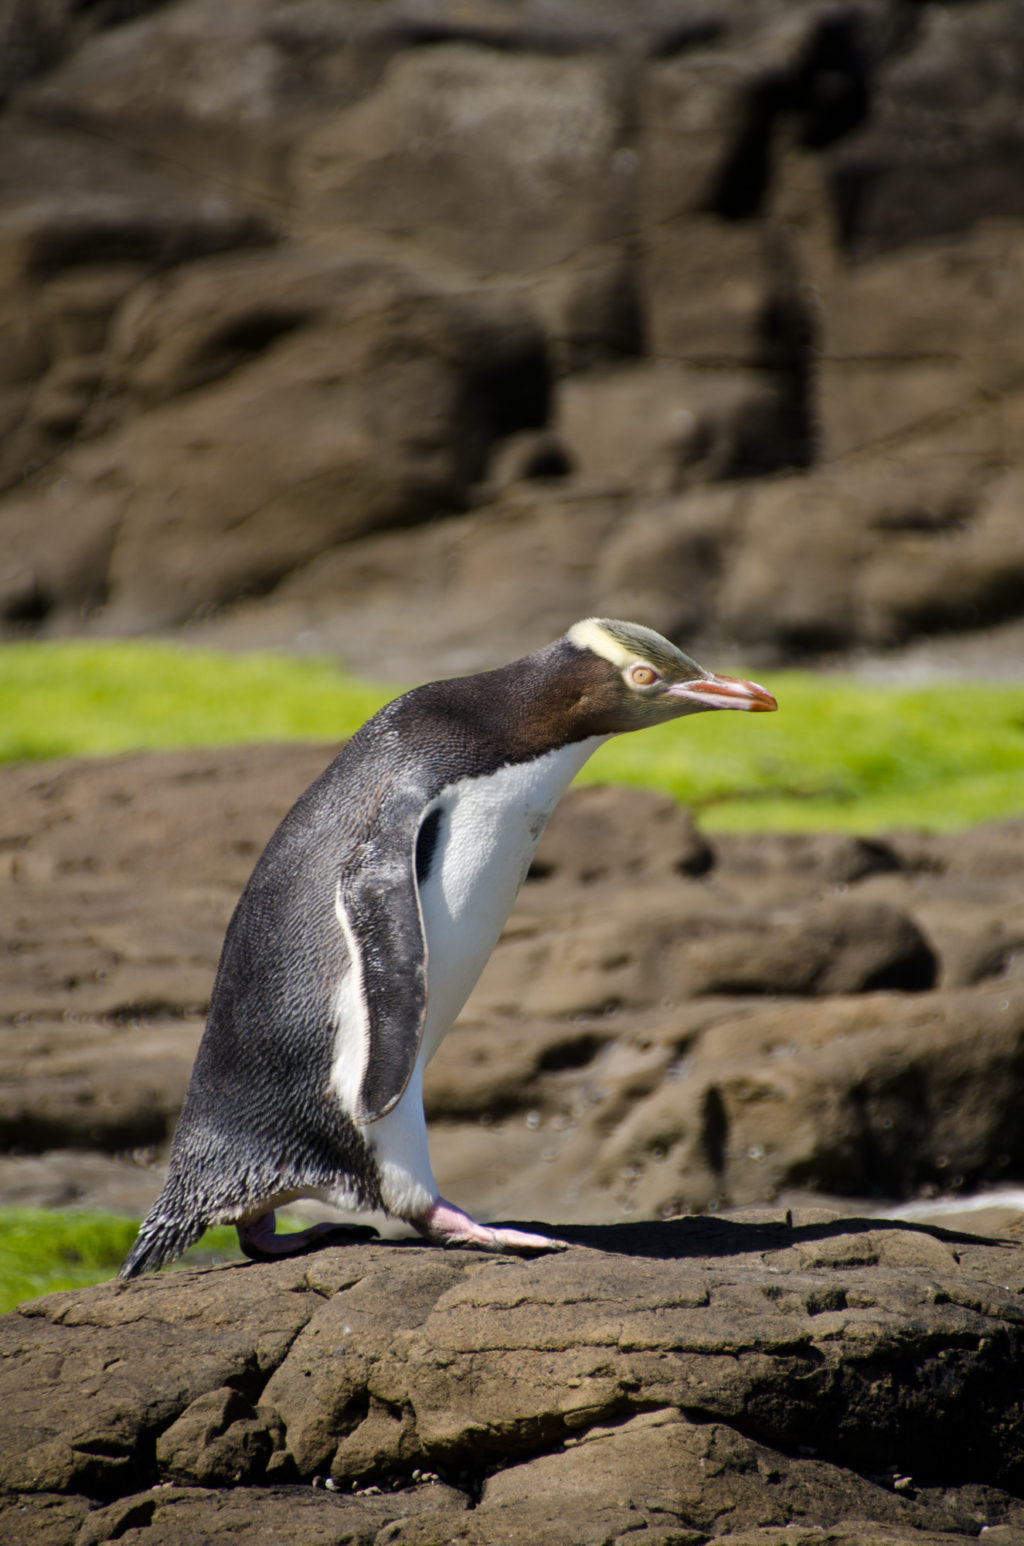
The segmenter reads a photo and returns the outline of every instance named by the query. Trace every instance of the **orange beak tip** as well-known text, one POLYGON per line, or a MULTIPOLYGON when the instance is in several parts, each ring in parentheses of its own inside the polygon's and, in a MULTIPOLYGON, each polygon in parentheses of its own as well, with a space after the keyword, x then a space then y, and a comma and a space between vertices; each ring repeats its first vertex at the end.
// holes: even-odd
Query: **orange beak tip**
POLYGON ((704 679, 687 683, 673 690, 679 695, 710 707, 739 709, 751 712, 775 712, 778 707, 775 697, 758 684, 745 679, 710 674, 704 679))

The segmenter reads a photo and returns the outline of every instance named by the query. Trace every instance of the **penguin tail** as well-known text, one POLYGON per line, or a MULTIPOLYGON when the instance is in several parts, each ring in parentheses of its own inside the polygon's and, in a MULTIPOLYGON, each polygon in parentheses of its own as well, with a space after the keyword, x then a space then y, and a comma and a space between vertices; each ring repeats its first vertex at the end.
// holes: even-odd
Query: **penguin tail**
POLYGON ((171 1216, 153 1211, 142 1224, 133 1247, 119 1269, 118 1278, 131 1279, 149 1271, 153 1271, 178 1257, 201 1237, 206 1227, 202 1220, 192 1217, 171 1216))

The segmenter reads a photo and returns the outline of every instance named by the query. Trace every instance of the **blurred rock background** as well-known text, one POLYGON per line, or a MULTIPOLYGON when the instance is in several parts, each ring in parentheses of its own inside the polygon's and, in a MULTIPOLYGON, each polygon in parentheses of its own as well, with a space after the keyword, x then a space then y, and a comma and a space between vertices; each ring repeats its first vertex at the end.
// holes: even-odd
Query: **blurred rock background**
MULTIPOLYGON (((449 0, 7 0, 0 8, 0 606, 5 638, 161 633, 209 643, 329 652, 372 676, 411 680, 511 659, 592 612, 641 618, 717 664, 879 658, 1020 674, 1024 630, 1024 12, 1009 0, 935 4, 901 0, 449 0)), ((581 1219, 748 1202, 799 1187, 890 1198, 1020 1176, 1024 1161, 1014 1117, 1024 1058, 1019 822, 946 839, 704 839, 654 797, 583 794, 553 824, 506 940, 437 1064, 430 1098, 439 1168, 464 1206, 581 1219)), ((8 1027, 0 1191, 7 1200, 104 1201, 143 1209, 157 1182, 113 1157, 139 1145, 156 1154, 174 1123, 229 907, 273 825, 328 754, 296 749, 3 770, 10 940, 0 991, 8 1027)))
MULTIPOLYGON (((1018 1182, 1024 1173, 1020 1102, 1024 1071, 1024 818, 937 837, 906 833, 872 841, 834 834, 700 834, 671 799, 644 791, 593 787, 570 791, 554 815, 500 945, 426 1076, 432 1153, 440 1184, 462 1204, 488 1215, 591 1223, 657 1217, 814 1193, 877 1205, 1018 1182)), ((327 761, 328 747, 281 746, 146 754, 0 767, 0 853, 9 867, 0 907, 8 949, 0 958, 0 1200, 63 1206, 87 1203, 145 1212, 159 1188, 159 1167, 183 1098, 227 921, 256 857, 283 813, 327 761)))
MULTIPOLYGON (((889 650, 921 635, 1010 625, 1024 613, 1024 21, 1011 0, 932 4, 900 0, 519 0, 174 0, 8 0, 0 10, 0 277, 0 611, 9 634, 188 630, 200 638, 338 651, 351 666, 399 676, 471 668, 533 647, 587 611, 636 616, 689 643, 788 659, 852 650, 889 650)), ((996 656, 1019 655, 1022 633, 1011 626, 996 656)))

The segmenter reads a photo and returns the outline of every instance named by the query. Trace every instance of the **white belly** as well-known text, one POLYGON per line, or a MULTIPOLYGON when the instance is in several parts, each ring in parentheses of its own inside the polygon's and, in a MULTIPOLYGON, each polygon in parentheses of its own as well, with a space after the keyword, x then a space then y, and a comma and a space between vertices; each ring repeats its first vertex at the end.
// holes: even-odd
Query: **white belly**
POLYGON ((529 763, 509 766, 492 775, 460 781, 443 790, 435 803, 443 813, 438 850, 420 894, 427 950, 427 1012, 419 1062, 421 1067, 431 1058, 464 1005, 497 942, 524 879, 543 828, 567 785, 605 737, 594 737, 548 753, 529 763))
POLYGON ((438 1195, 430 1163, 422 1098, 423 1071, 466 1002, 501 933, 549 816, 575 774, 606 737, 595 737, 487 777, 463 780, 444 789, 433 804, 443 812, 438 842, 420 897, 427 953, 427 1010, 421 1046, 408 1084, 397 1104, 383 1117, 359 1128, 375 1157, 382 1202, 394 1216, 412 1219, 422 1216, 438 1195))

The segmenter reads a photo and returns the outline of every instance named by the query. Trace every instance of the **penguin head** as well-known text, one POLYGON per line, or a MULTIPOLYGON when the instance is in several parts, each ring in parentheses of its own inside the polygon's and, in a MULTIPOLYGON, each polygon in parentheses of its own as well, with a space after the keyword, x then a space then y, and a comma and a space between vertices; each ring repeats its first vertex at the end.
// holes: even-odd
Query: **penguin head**
POLYGON ((755 682, 710 673, 653 630, 638 624, 602 618, 589 618, 576 623, 565 636, 569 644, 592 657, 597 668, 588 674, 589 713, 602 721, 607 733, 617 733, 652 726, 690 714, 716 709, 733 709, 764 712, 777 710, 776 698, 755 682))

